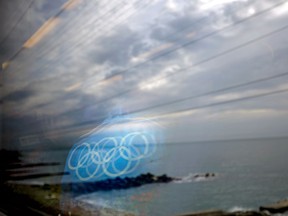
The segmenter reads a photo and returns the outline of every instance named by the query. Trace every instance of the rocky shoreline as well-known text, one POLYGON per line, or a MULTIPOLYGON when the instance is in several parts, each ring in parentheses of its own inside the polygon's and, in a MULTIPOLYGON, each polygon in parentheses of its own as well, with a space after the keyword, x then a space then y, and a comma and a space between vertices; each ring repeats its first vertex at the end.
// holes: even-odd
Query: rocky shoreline
MULTIPOLYGON (((133 215, 134 214, 128 213, 118 212, 117 209, 110 209, 106 208, 99 210, 94 210, 92 212, 83 206, 74 205, 74 204, 70 202, 73 197, 79 195, 99 191, 123 190, 138 187, 148 184, 167 183, 181 181, 183 178, 170 177, 164 174, 159 176, 148 173, 134 177, 130 177, 110 179, 94 182, 88 182, 53 184, 33 185, 10 183, 5 183, 5 194, 11 194, 11 200, 19 200, 19 203, 27 204, 29 206, 29 210, 35 209, 39 212, 44 212, 55 215, 69 215, 69 212, 73 212, 73 215, 106 215, 107 212, 111 212, 107 215, 133 215), (65 202, 67 196, 67 203, 66 210, 59 206, 60 200, 65 202)), ((215 173, 205 173, 203 174, 196 174, 191 177, 195 180, 204 178, 206 179, 215 177, 215 173)), ((25 206, 20 206, 19 209, 26 208, 25 206)), ((11 203, 7 198, 7 204, 11 203)), ((13 210, 13 206, 9 209, 13 210)))
MULTIPOLYGON (((178 182, 182 181, 184 178, 175 177, 171 177, 164 174, 159 176, 149 173, 145 173, 147 174, 142 174, 136 177, 126 177, 122 178, 118 177, 113 179, 108 179, 100 181, 93 182, 89 182, 71 183, 61 184, 63 192, 71 192, 77 194, 81 194, 94 192, 99 191, 108 191, 113 190, 126 189, 135 187, 139 187, 143 185, 149 184, 160 183, 168 183, 173 181, 178 182)), ((190 177, 194 180, 201 179, 208 179, 216 177, 216 173, 205 173, 201 174, 196 174, 190 177)))
POLYGON ((176 179, 177 178, 170 177, 164 174, 160 176, 157 176, 150 173, 146 173, 148 174, 142 174, 136 177, 128 177, 122 178, 118 177, 113 179, 108 179, 100 181, 93 182, 89 182, 71 183, 62 184, 62 188, 63 192, 71 192, 77 194, 81 194, 94 192, 99 191, 108 191, 113 190, 126 189, 135 187, 139 187, 146 184, 161 183, 168 183, 176 179))

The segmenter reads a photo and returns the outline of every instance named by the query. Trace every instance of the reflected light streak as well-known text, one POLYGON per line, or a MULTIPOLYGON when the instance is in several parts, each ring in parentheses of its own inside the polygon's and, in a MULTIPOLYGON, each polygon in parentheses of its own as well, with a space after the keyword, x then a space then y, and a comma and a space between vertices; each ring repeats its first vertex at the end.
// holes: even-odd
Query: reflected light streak
POLYGON ((108 85, 114 83, 114 82, 123 80, 123 76, 118 74, 119 75, 115 75, 107 78, 99 83, 99 85, 108 85))
POLYGON ((189 110, 185 111, 182 111, 170 113, 165 114, 161 114, 152 116, 148 116, 149 118, 149 119, 153 120, 157 120, 169 118, 178 118, 187 116, 191 116, 196 114, 200 112, 200 110, 189 110))
POLYGON ((154 78, 140 83, 139 85, 139 89, 143 91, 150 91, 160 87, 166 84, 167 84, 167 79, 159 79, 159 77, 154 77, 154 78))
POLYGON ((172 11, 175 12, 179 10, 179 8, 177 4, 174 0, 169 0, 166 2, 166 6, 165 4, 166 8, 167 8, 172 11))
POLYGON ((75 8, 76 6, 80 4, 81 0, 68 0, 62 7, 63 10, 71 10, 75 8))
POLYGON ((191 33, 187 33, 186 36, 187 38, 191 38, 195 36, 197 34, 194 32, 189 32, 191 33))
POLYGON ((65 91, 68 92, 74 91, 80 88, 82 84, 83 83, 79 82, 77 83, 72 85, 65 88, 65 91))
POLYGON ((224 94, 218 95, 213 97, 213 100, 217 101, 230 100, 236 99, 241 97, 244 95, 241 93, 226 93, 228 94, 224 94))
POLYGON ((98 89, 100 86, 102 87, 113 83, 117 81, 121 81, 123 78, 124 77, 120 74, 114 74, 116 75, 109 76, 105 78, 104 79, 99 81, 99 77, 96 76, 95 78, 92 77, 88 80, 83 81, 82 83, 86 88, 90 89, 90 88, 94 89, 98 89))
POLYGON ((201 0, 202 5, 198 8, 203 11, 212 10, 217 10, 217 9, 219 6, 222 7, 225 5, 230 4, 236 2, 246 2, 249 0, 213 0, 215 1, 207 0, 201 0))
POLYGON ((7 62, 3 62, 2 65, 2 70, 6 70, 9 66, 10 65, 10 61, 5 61, 7 62))
POLYGON ((252 7, 247 10, 249 11, 247 11, 249 16, 251 16, 255 14, 256 12, 255 8, 252 7))
POLYGON ((266 116, 264 117, 271 116, 277 114, 279 114, 279 111, 271 109, 240 109, 238 110, 231 110, 223 111, 215 113, 209 113, 211 114, 204 116, 208 119, 213 119, 234 118, 242 118, 247 117, 251 118, 256 117, 256 118, 259 117, 266 116))
POLYGON ((23 46, 25 48, 31 48, 35 46, 37 44, 50 32, 54 29, 59 22, 61 20, 58 18, 50 18, 26 41, 23 46))
POLYGON ((132 61, 135 62, 142 61, 149 58, 150 57, 156 54, 173 46, 175 44, 169 43, 165 44, 164 44, 149 51, 139 55, 140 56, 134 57, 133 56, 132 61))
POLYGON ((281 7, 279 7, 273 10, 273 13, 277 16, 285 15, 286 14, 287 16, 288 8, 288 3, 283 4, 281 7))
POLYGON ((118 74, 107 78, 106 79, 99 82, 95 81, 91 82, 91 80, 87 81, 79 82, 69 86, 64 89, 67 92, 75 91, 79 89, 83 86, 86 88, 87 88, 92 91, 93 91, 101 87, 113 84, 114 82, 123 80, 123 76, 118 74), (98 83, 97 84, 97 85, 94 84, 98 83))

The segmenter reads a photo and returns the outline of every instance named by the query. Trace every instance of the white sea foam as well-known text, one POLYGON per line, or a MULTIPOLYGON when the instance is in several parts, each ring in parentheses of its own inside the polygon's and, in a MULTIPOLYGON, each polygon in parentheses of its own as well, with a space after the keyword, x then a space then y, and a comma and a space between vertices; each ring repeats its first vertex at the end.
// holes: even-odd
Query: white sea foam
POLYGON ((174 183, 187 183, 203 181, 207 181, 215 178, 215 176, 213 176, 205 177, 205 174, 194 173, 190 173, 186 176, 178 178, 180 179, 174 180, 174 183))
POLYGON ((78 205, 83 206, 87 206, 101 208, 108 208, 110 207, 109 202, 110 201, 99 198, 95 199, 96 198, 91 199, 91 196, 87 195, 81 195, 83 196, 79 196, 74 200, 76 201, 78 205))
POLYGON ((231 208, 227 211, 230 212, 236 212, 241 211, 242 212, 254 210, 252 209, 239 206, 235 206, 231 208))
POLYGON ((195 174, 191 173, 187 174, 189 175, 180 178, 176 180, 174 180, 174 183, 191 183, 194 179, 195 174))
MULTIPOLYGON (((127 211, 123 205, 123 203, 116 200, 115 200, 100 198, 98 193, 94 193, 87 195, 83 195, 76 197, 74 201, 77 206, 80 206, 92 212, 93 212, 96 210, 113 210, 113 213, 109 213, 109 215, 116 215, 116 213, 120 215, 126 215, 127 211), (96 196, 97 198, 94 197, 96 196)), ((103 215, 106 215, 106 213, 103 213, 103 215)))

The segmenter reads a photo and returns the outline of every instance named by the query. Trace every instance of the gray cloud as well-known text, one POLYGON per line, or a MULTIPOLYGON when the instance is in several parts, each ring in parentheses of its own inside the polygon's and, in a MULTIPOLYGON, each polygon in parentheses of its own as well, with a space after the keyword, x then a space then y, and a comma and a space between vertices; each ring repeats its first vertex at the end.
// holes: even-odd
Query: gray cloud
POLYGON ((20 102, 27 99, 27 98, 32 96, 36 93, 30 90, 26 90, 24 91, 16 91, 2 98, 4 99, 1 99, 5 102, 20 102))
MULTIPOLYGON (((271 6, 276 1, 236 1, 220 6, 216 9, 203 9, 203 1, 199 0, 190 6, 179 0, 177 9, 170 5, 163 14, 156 19, 157 13, 166 7, 166 1, 159 1, 152 9, 137 13, 133 18, 122 22, 118 26, 111 27, 116 20, 107 20, 107 30, 103 27, 103 35, 95 31, 97 26, 83 24, 94 18, 95 11, 87 9, 87 14, 81 16, 79 11, 68 12, 59 25, 46 39, 35 48, 22 53, 21 57, 6 72, 16 70, 14 78, 9 76, 4 98, 18 101, 24 116, 31 116, 34 111, 59 119, 59 128, 84 124, 106 117, 120 109, 128 112, 198 94, 285 72, 286 68, 287 39, 285 31, 262 39, 241 48, 241 45, 260 36, 282 27, 287 23, 287 16, 278 14, 275 10, 254 18, 213 35, 211 33, 271 6), (60 31, 78 13, 79 21, 63 36, 60 31), (49 44, 56 47, 45 55, 36 57, 45 49, 49 49, 49 44), (225 54, 219 55, 236 46, 239 48, 225 54), (192 40, 198 41, 188 45, 182 46, 192 40), (81 42, 79 46, 73 47, 76 42, 81 42), (28 95, 31 88, 34 94, 28 95)), ((225 135, 224 131, 231 137, 236 136, 243 137, 250 135, 239 130, 247 123, 251 128, 261 122, 269 122, 273 116, 275 129, 271 131, 271 135, 276 134, 277 126, 282 125, 280 115, 284 122, 287 106, 285 93, 273 96, 249 101, 242 103, 232 103, 199 111, 199 116, 191 114, 190 119, 181 125, 182 117, 170 117, 164 120, 175 136, 188 140, 193 138, 188 132, 180 133, 180 128, 193 128, 196 132, 192 134, 199 139, 205 139, 207 135, 198 128, 202 128, 210 133, 209 139, 225 135), (240 121, 233 114, 242 116, 240 121), (231 129, 229 134, 229 124, 231 129)), ((288 79, 283 78, 219 94, 195 99, 145 112, 149 115, 155 115, 197 105, 207 104, 230 98, 234 95, 245 96, 259 92, 270 91, 283 87, 288 79)), ((38 7, 37 14, 44 10, 51 11, 55 4, 45 2, 38 7)), ((256 135, 267 134, 267 129, 253 129, 256 135)), ((27 121, 19 117, 19 122, 27 121)), ((131 8, 125 12, 133 12, 131 8)))

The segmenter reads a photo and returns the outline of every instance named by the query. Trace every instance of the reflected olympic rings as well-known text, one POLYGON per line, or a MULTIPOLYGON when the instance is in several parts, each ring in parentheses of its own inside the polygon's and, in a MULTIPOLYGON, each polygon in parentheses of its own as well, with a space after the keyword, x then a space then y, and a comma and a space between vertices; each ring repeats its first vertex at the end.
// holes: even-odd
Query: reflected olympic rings
POLYGON ((140 163, 140 161, 151 156, 156 150, 156 142, 154 136, 148 133, 142 132, 133 132, 121 137, 106 137, 97 142, 83 142, 73 149, 67 162, 69 169, 75 171, 76 176, 82 181, 86 181, 93 178, 97 178, 105 175, 109 177, 117 177, 122 175, 131 173, 136 170, 140 163))

